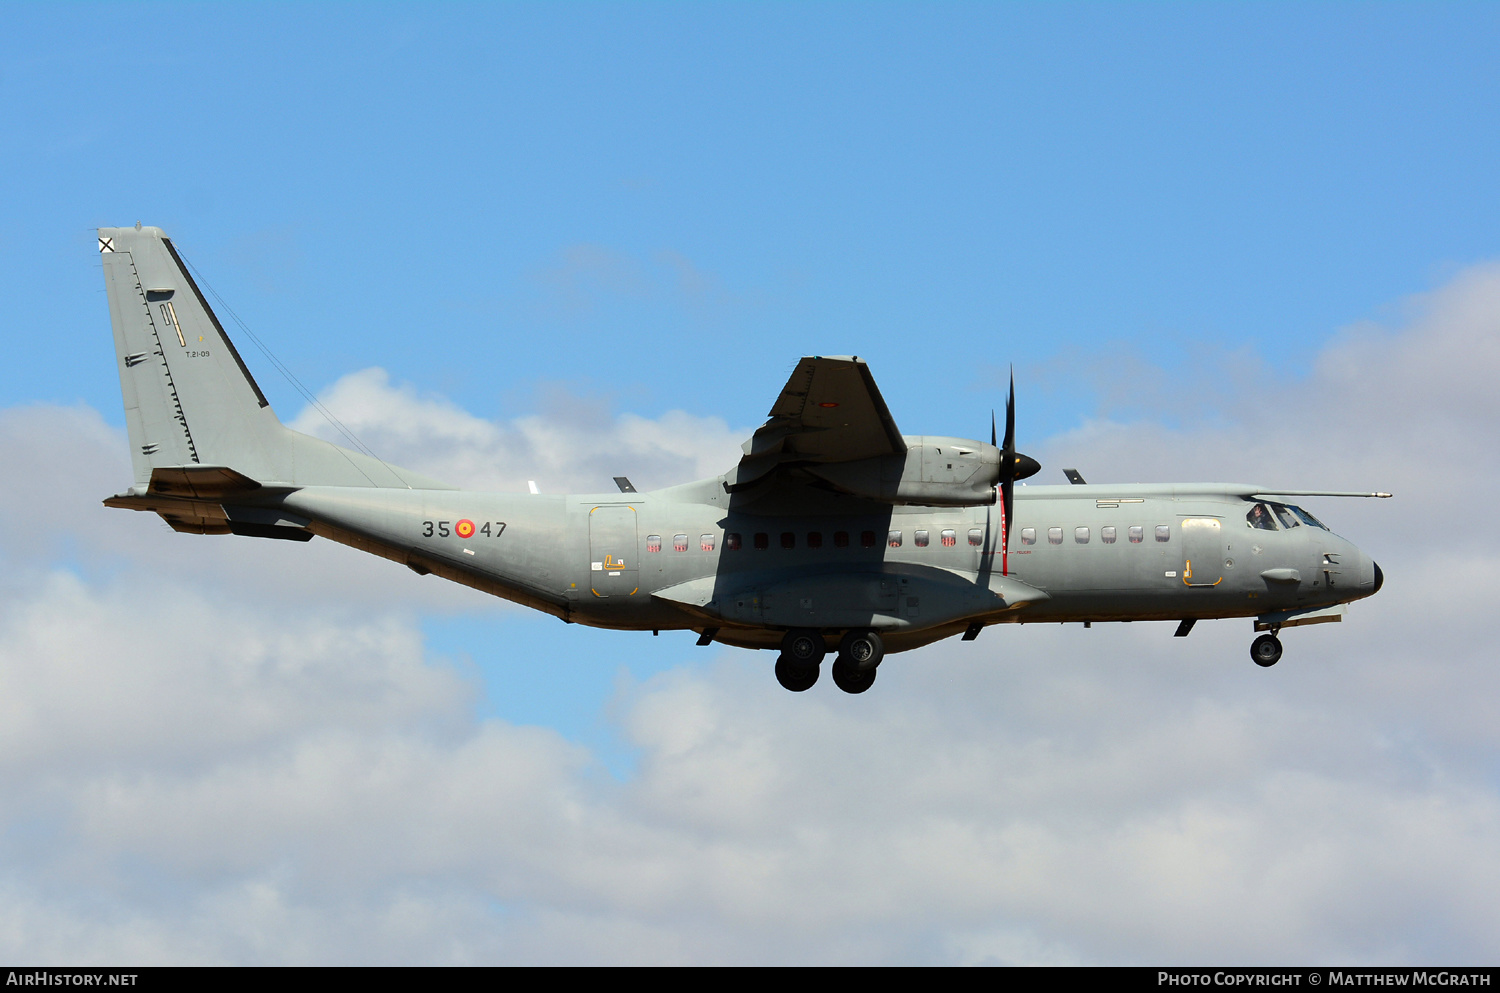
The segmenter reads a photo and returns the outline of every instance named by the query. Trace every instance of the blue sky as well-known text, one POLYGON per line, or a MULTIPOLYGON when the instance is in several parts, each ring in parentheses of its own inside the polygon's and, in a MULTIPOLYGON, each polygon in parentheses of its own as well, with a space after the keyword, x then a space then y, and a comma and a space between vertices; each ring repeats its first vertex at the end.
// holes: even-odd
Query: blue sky
MULTIPOLYGON (((16 471, 0 525, 0 666, 11 759, 1 762, 0 944, 26 960, 767 962, 1494 961, 1500 820, 1485 614, 1500 577, 1495 539, 1466 534, 1461 494, 1493 488, 1499 322, 1500 7, 1490 4, 112 4, 7 5, 0 47, 0 288, 10 301, 0 376, 0 448, 16 471), (755 654, 564 626, 336 547, 181 536, 97 502, 129 482, 94 227, 159 224, 232 311, 382 456, 472 487, 606 488, 613 473, 655 486, 722 471, 804 353, 866 357, 903 431, 982 436, 1015 364, 1021 449, 1099 481, 1222 478, 1397 491, 1404 505, 1314 507, 1386 566, 1381 610, 1298 635, 1270 682, 1244 658, 1246 631, 1201 624, 1188 645, 1146 628, 990 633, 971 650, 937 645, 881 679, 879 702, 783 694, 755 654), (893 825, 858 856, 816 839, 846 837, 873 819, 893 825), (111 881, 84 901, 77 866, 109 866, 111 881), (1431 920, 1373 911, 1368 886, 1431 920), (1437 548, 1401 530, 1411 520, 1436 522, 1437 548)), ((220 313, 283 421, 325 431, 221 307, 220 313)))
MULTIPOLYGON (((909 430, 960 431, 995 403, 993 369, 1121 348, 1150 349, 1170 363, 1187 347, 1248 348, 1270 363, 1295 365, 1308 344, 1490 252, 1499 208, 1489 190, 1500 141, 1486 116, 1499 73, 1491 52, 1500 13, 1486 5, 565 5, 479 5, 453 7, 114 5, 12 7, 4 48, 5 170, 13 201, 1 231, 12 295, 55 284, 69 327, 97 325, 103 296, 83 269, 58 286, 91 227, 143 220, 166 227, 229 302, 311 386, 371 364, 486 414, 526 411, 540 379, 558 381, 650 414, 678 407, 748 424, 760 415, 790 362, 804 352, 866 353, 909 430)), ((5 397, 89 401, 116 418, 107 366, 38 385, 30 363, 49 351, 38 335, 0 380, 5 397)), ((1057 377, 1027 395, 1031 431, 1051 433, 1098 408, 1090 391, 1057 377)), ((266 383, 283 410, 298 402, 281 382, 266 383)))

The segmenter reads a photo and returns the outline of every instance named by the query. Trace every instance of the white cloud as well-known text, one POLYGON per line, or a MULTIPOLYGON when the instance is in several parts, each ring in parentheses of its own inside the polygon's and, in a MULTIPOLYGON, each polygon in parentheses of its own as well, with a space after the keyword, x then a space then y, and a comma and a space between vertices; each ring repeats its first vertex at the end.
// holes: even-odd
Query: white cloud
MULTIPOLYGON (((1294 486, 1390 487, 1397 501, 1331 504, 1327 518, 1383 562, 1388 584, 1341 624, 1287 632, 1287 658, 1271 671, 1249 663, 1247 623, 1204 624, 1181 640, 1166 625, 1026 626, 891 658, 871 693, 849 698, 825 683, 796 696, 774 685, 767 653, 692 651, 663 638, 650 649, 706 660, 621 689, 609 712, 639 756, 638 773, 621 784, 557 732, 473 717, 475 688, 462 672, 425 656, 416 617, 384 579, 334 580, 357 560, 309 546, 176 535, 96 502, 127 479, 123 442, 90 411, 36 408, 0 414, 0 457, 34 488, 8 487, 0 518, 7 596, 0 610, 0 952, 14 959, 74 962, 1480 962, 1493 960, 1500 927, 1500 794, 1493 779, 1495 671, 1488 618, 1499 575, 1493 536, 1460 512, 1493 483, 1497 408, 1484 386, 1500 372, 1493 334, 1500 296, 1493 270, 1478 269, 1416 303, 1401 328, 1352 330, 1322 354, 1305 379, 1226 399, 1216 428, 1099 423, 1048 443, 1049 464, 1079 464, 1091 478, 1241 477, 1294 486)), ((516 490, 529 477, 594 488, 621 471, 663 484, 723 471, 744 433, 686 415, 483 420, 368 371, 341 380, 324 399, 388 458, 451 481, 516 490)), ((411 578, 425 611, 465 591, 411 578)), ((561 634, 551 663, 566 668, 570 641, 561 634)))
MULTIPOLYGON (((384 369, 371 368, 342 377, 319 398, 361 440, 388 461, 465 488, 525 492, 527 480, 536 480, 545 492, 601 492, 614 490, 613 476, 626 475, 642 490, 716 476, 734 467, 740 456, 740 445, 753 429, 731 430, 721 419, 672 411, 655 420, 628 414, 612 415, 596 402, 582 398, 559 398, 549 416, 529 416, 502 423, 475 417, 442 398, 419 396, 413 387, 392 385, 384 369)), ((337 442, 343 440, 319 413, 307 408, 291 424, 293 428, 337 442)))

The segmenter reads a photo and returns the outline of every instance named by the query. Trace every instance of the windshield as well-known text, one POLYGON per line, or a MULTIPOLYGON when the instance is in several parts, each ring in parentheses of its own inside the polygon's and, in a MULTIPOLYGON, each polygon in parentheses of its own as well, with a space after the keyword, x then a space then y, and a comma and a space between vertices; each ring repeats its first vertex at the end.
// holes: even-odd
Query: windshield
POLYGON ((1310 513, 1297 506, 1291 506, 1290 509, 1292 511, 1305 522, 1310 525, 1327 531, 1330 530, 1327 526, 1310 513))

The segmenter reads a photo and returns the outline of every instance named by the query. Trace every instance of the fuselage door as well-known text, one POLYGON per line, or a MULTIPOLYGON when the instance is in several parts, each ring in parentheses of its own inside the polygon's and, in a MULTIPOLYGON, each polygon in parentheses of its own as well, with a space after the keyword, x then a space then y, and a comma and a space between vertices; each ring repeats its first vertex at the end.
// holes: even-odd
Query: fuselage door
POLYGON ((589 517, 590 555, 590 587, 596 597, 622 597, 634 595, 639 590, 639 573, 636 510, 629 505, 606 505, 593 508, 589 517))
POLYGON ((1222 580, 1225 556, 1222 523, 1220 519, 1208 517, 1189 517, 1181 519, 1184 562, 1182 572, 1183 583, 1193 587, 1213 587, 1222 580))

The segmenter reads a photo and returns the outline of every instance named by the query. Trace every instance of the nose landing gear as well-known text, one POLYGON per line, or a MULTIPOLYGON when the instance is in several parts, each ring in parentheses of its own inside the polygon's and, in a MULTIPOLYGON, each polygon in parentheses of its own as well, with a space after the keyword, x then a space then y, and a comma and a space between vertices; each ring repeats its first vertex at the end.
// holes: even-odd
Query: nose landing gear
POLYGON ((1256 664, 1263 667, 1269 667, 1275 665, 1281 658, 1283 649, 1278 637, 1274 633, 1260 635, 1252 643, 1250 650, 1251 657, 1256 664))

